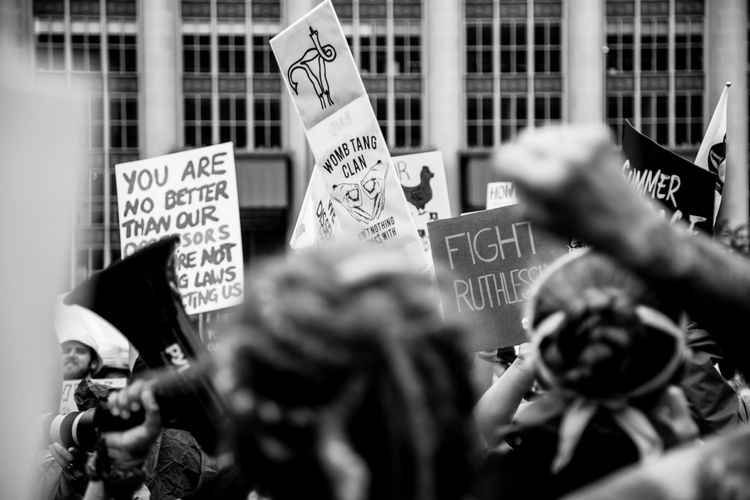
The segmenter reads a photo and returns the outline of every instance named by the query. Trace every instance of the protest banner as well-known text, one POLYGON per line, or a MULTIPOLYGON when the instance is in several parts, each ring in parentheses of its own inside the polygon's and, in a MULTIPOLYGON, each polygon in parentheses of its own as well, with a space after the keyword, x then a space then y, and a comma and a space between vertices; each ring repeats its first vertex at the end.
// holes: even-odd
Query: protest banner
POLYGON ((402 250, 405 256, 425 268, 429 266, 386 145, 341 27, 330 1, 325 1, 270 41, 283 78, 303 125, 321 177, 336 207, 335 212, 344 235, 402 250))
MULTIPOLYGON (((74 397, 75 391, 82 379, 76 379, 74 380, 64 380, 62 384, 61 399, 58 413, 64 414, 79 410, 76 404, 74 397)), ((90 379, 92 383, 109 387, 113 389, 123 389, 127 384, 127 378, 106 378, 104 379, 90 379)))
POLYGON ((531 286, 554 260, 567 253, 566 243, 541 230, 539 226, 523 216, 519 204, 433 222, 428 225, 433 257, 436 267, 441 264, 453 274, 439 279, 450 281, 442 284, 447 296, 442 299, 446 314, 457 314, 471 320, 475 326, 471 329, 470 347, 476 351, 512 346, 526 341, 522 321, 522 305, 529 297, 531 286))
POLYGON ((195 314, 227 307, 241 303, 243 295, 243 265, 236 176, 232 142, 116 165, 115 169, 120 227, 120 241, 122 256, 127 257, 139 249, 164 237, 175 234, 180 235, 180 244, 176 251, 175 264, 178 285, 187 314, 195 314))
POLYGON ((328 192, 319 170, 316 166, 313 170, 290 242, 290 247, 296 250, 316 247, 324 243, 333 241, 340 232, 340 227, 334 201, 328 192))
POLYGON ((493 209, 512 205, 518 203, 518 199, 516 195, 515 186, 510 182, 491 182, 487 184, 486 210, 493 209))
POLYGON ((429 254, 428 222, 448 218, 451 218, 451 214, 443 156, 440 151, 433 151, 406 155, 393 156, 393 159, 397 174, 414 220, 419 237, 422 242, 424 250, 429 254))
POLYGON ((628 121, 624 130, 622 148, 627 160, 623 166, 623 173, 630 184, 635 190, 661 203, 670 213, 670 220, 674 223, 681 220, 687 223, 689 231, 702 230, 709 234, 713 233, 714 191, 716 183, 716 175, 695 165, 689 161, 661 146, 635 129, 628 121))

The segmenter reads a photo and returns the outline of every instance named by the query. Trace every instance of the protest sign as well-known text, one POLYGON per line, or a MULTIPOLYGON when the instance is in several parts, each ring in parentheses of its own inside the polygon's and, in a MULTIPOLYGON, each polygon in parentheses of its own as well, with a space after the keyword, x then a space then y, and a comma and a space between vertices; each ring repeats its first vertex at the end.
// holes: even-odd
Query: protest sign
MULTIPOLYGON (((58 413, 64 414, 79 410, 76 404, 74 397, 75 391, 82 379, 77 379, 73 380, 64 380, 62 384, 61 401, 58 413)), ((127 384, 127 378, 107 378, 105 379, 90 379, 92 383, 109 387, 113 389, 123 389, 127 384)))
POLYGON ((243 265, 236 176, 232 143, 226 143, 117 165, 115 166, 120 226, 120 240, 122 256, 127 257, 139 249, 169 235, 178 234, 181 240, 175 256, 177 282, 187 314, 195 314, 227 307, 241 303, 243 294, 243 265))
POLYGON ((636 130, 628 121, 623 136, 623 152, 627 160, 623 166, 623 172, 630 185, 637 191, 657 201, 669 210, 671 222, 684 221, 688 226, 689 231, 700 229, 710 234, 713 232, 714 190, 717 180, 716 175, 695 165, 687 160, 661 146, 636 130))
POLYGON ((417 232, 425 250, 429 254, 429 242, 427 224, 432 221, 449 218, 451 214, 443 158, 441 151, 428 152, 406 155, 394 156, 393 159, 397 174, 403 190, 416 226, 417 232))
POLYGON ((510 182, 491 182, 487 184, 486 210, 493 209, 512 205, 518 203, 518 199, 516 195, 515 186, 510 182))
POLYGON ((333 241, 338 233, 340 236, 340 228, 334 202, 324 183, 318 168, 316 166, 313 170, 294 230, 290 242, 290 247, 296 250, 316 247, 323 243, 333 241))
POLYGON ((329 0, 317 6, 305 16, 271 40, 271 45, 294 105, 301 119, 321 177, 336 207, 335 211, 343 235, 401 250, 406 257, 427 268, 429 264, 424 252, 379 126, 342 30, 329 0))
POLYGON ((476 351, 512 346, 526 341, 522 321, 522 305, 529 297, 531 286, 555 259, 567 253, 566 243, 542 231, 538 226, 522 216, 520 205, 514 205, 429 223, 429 234, 434 262, 451 271, 452 276, 442 277, 445 293, 443 304, 446 314, 458 314, 472 321, 476 327, 471 330, 470 347, 476 351))

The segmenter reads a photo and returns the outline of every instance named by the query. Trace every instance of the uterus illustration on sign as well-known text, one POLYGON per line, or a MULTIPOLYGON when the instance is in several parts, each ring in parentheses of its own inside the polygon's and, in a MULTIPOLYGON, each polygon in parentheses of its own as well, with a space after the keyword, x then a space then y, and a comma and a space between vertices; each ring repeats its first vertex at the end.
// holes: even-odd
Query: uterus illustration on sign
POLYGON ((333 185, 333 199, 343 206, 354 219, 362 223, 368 224, 381 217, 385 204, 385 179, 388 171, 387 164, 379 159, 375 164, 370 167, 358 183, 342 183, 333 185))
POLYGON ((320 101, 321 109, 323 109, 334 104, 331 98, 330 87, 328 82, 326 65, 335 60, 337 54, 335 49, 332 44, 321 45, 318 31, 312 27, 309 27, 309 36, 312 42, 313 47, 306 50, 302 56, 291 64, 287 71, 287 78, 290 86, 295 95, 299 95, 298 87, 299 82, 293 79, 293 74, 298 70, 303 70, 320 101))

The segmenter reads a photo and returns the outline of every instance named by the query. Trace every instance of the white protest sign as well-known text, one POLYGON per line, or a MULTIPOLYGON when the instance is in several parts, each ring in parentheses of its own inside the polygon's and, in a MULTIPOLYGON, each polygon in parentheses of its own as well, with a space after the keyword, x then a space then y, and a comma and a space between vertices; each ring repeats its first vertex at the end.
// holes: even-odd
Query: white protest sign
POLYGON ((443 157, 440 151, 394 156, 393 159, 397 174, 416 225, 417 231, 426 252, 429 252, 429 240, 427 226, 428 222, 452 217, 451 213, 443 157))
MULTIPOLYGON (((61 401, 58 413, 64 414, 79 410, 78 409, 74 397, 75 391, 82 379, 77 379, 73 380, 64 380, 62 384, 61 401)), ((115 389, 123 389, 127 384, 127 379, 123 378, 110 378, 106 379, 91 379, 90 381, 96 384, 106 386, 115 389)))
POLYGON ((486 209, 493 209, 513 205, 519 202, 516 195, 515 186, 510 182, 489 182, 487 188, 486 209))
POLYGON ((316 167, 312 173, 308 186, 290 242, 290 247, 296 250, 315 247, 326 242, 333 241, 340 232, 340 227, 333 198, 329 194, 321 176, 319 169, 316 167))
POLYGON ((426 269, 431 265, 425 255, 383 137, 342 30, 330 1, 325 1, 271 40, 271 45, 297 111, 301 119, 323 183, 335 203, 337 218, 344 235, 354 235, 359 239, 398 249, 426 269))
POLYGON ((243 290, 243 263, 236 177, 232 142, 116 165, 115 169, 119 211, 121 251, 124 258, 141 248, 169 235, 178 234, 181 240, 175 258, 178 285, 187 314, 195 314, 232 306, 242 302, 243 290))

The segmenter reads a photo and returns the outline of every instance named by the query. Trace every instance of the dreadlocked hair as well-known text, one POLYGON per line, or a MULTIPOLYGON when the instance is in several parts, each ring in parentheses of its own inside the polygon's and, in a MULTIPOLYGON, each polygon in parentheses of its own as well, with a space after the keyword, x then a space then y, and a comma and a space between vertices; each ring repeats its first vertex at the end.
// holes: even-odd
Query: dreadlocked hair
POLYGON ((635 311, 637 306, 645 306, 659 311, 677 323, 680 316, 680 309, 666 297, 658 296, 637 277, 602 255, 592 252, 568 261, 549 275, 539 288, 535 298, 534 327, 555 311, 564 311, 565 319, 559 328, 540 342, 539 354, 547 366, 558 378, 564 387, 586 397, 602 399, 624 394, 648 381, 661 371, 673 355, 676 340, 668 335, 658 334, 649 326, 643 323, 635 311))
MULTIPOLYGON (((463 326, 445 320, 440 313, 438 293, 430 276, 408 268, 400 254, 377 250, 327 249, 268 261, 248 276, 244 312, 237 333, 229 339, 237 385, 279 408, 275 426, 253 424, 253 442, 241 444, 252 449, 254 461, 247 466, 257 468, 274 461, 255 444, 266 431, 285 442, 293 455, 304 456, 308 467, 316 468, 315 453, 304 448, 314 441, 301 422, 312 421, 327 406, 345 404, 345 432, 353 449, 361 456, 369 469, 369 499, 455 499, 465 497, 471 481, 475 437, 471 415, 473 397, 463 343, 463 326), (353 383, 362 386, 358 397, 351 397, 353 383)), ((276 498, 325 497, 325 493, 310 488, 326 489, 325 480, 301 481, 289 475, 282 486, 270 475, 258 478, 258 488, 276 498)))

